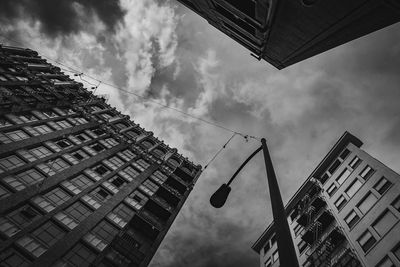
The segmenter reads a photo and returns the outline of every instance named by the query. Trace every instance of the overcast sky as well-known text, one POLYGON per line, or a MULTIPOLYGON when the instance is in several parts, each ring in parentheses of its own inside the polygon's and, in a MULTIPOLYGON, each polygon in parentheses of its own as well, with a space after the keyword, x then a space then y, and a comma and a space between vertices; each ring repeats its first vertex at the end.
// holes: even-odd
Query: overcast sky
MULTIPOLYGON (((0 5, 0 33, 21 42, 28 47, 127 90, 246 134, 267 137, 285 204, 346 129, 364 141, 364 149, 396 171, 400 171, 399 159, 400 155, 400 25, 392 26, 280 71, 265 62, 255 60, 248 51, 215 29, 202 19, 173 0, 74 0, 1 0, 0 5)), ((151 267, 166 266, 176 267, 191 266, 258 266, 258 256, 250 247, 271 221, 271 212, 261 154, 251 162, 233 184, 231 195, 224 208, 217 210, 211 208, 208 202, 210 194, 231 176, 235 169, 259 144, 236 136, 210 167, 205 170, 151 262, 151 267)), ((109 102, 142 126, 195 162, 204 166, 231 135, 231 133, 195 120, 101 84, 97 93, 110 95, 109 102)), ((16 45, 0 36, 2 43, 16 45)))

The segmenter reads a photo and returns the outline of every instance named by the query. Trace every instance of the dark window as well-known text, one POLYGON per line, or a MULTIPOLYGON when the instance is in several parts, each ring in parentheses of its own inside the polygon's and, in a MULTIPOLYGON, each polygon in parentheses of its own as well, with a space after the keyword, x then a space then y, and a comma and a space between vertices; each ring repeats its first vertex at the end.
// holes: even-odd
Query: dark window
POLYGON ((103 135, 104 133, 105 135, 105 131, 101 129, 97 128, 97 129, 92 130, 92 132, 99 136, 103 135))
POLYGON ((25 226, 32 222, 35 218, 38 218, 41 214, 35 209, 31 206, 30 205, 26 205, 13 212, 8 216, 13 221, 20 226, 24 227, 25 226))
POLYGON ((71 198, 71 196, 65 191, 58 187, 45 194, 44 196, 54 204, 57 206, 61 205, 62 204, 71 198))
POLYGON ((92 233, 98 237, 99 237, 104 241, 109 244, 118 233, 119 231, 119 229, 115 227, 111 224, 106 221, 102 221, 90 232, 92 233))
POLYGON ((342 153, 341 153, 339 157, 344 160, 350 153, 351 152, 347 149, 344 149, 342 153))
POLYGON ((92 212, 91 210, 79 201, 77 201, 67 208, 65 211, 68 214, 74 219, 78 222, 80 222, 87 218, 92 212))
POLYGON ((133 210, 126 205, 122 203, 116 207, 113 212, 118 215, 118 216, 126 221, 130 221, 135 213, 133 210))
POLYGON ((31 262, 19 253, 12 248, 9 248, 1 253, 0 256, 0 266, 3 267, 26 267, 30 266, 31 262))
POLYGON ((118 176, 114 178, 111 181, 112 184, 118 188, 122 187, 125 183, 126 184, 125 180, 118 176))
POLYGON ((81 175, 78 176, 72 179, 71 178, 71 182, 75 184, 76 186, 82 190, 87 188, 88 187, 94 183, 91 180, 85 176, 81 174, 81 175))
POLYGON ((353 210, 344 218, 346 219, 344 219, 349 228, 351 228, 358 222, 360 218, 358 214, 353 210))
POLYGON ((91 194, 91 195, 95 197, 99 200, 103 202, 107 200, 111 196, 110 193, 101 187, 97 187, 99 188, 94 189, 91 194))
POLYGON ((382 177, 374 186, 374 187, 381 195, 385 193, 390 187, 393 184, 384 177, 382 177))
POLYGON ((67 148, 67 147, 71 146, 71 142, 70 144, 67 140, 59 140, 61 141, 57 141, 56 143, 59 147, 63 148, 67 148))
MULTIPOLYGON (((242 29, 251 34, 251 35, 255 35, 256 32, 254 27, 253 27, 248 23, 244 21, 227 10, 221 6, 217 4, 215 5, 216 9, 219 13, 232 22, 237 25, 242 29)), ((244 0, 240 0, 242 1, 244 0)))
POLYGON ((76 152, 71 155, 76 158, 76 159, 80 161, 85 158, 78 152, 76 152))
POLYGON ((96 151, 96 152, 100 152, 106 149, 101 145, 97 143, 93 145, 90 147, 96 151))
POLYGON ((34 231, 33 230, 32 235, 42 242, 44 246, 50 247, 56 243, 56 242, 64 237, 66 233, 65 231, 50 221, 49 221, 44 224, 34 231))
POLYGON ((340 165, 342 163, 337 159, 331 166, 328 170, 332 175, 340 165))
POLYGON ((364 252, 367 252, 376 242, 377 241, 368 230, 367 231, 363 233, 361 237, 358 239, 358 243, 359 243, 364 252))
POLYGON ((249 0, 226 0, 228 3, 240 11, 252 18, 256 18, 255 17, 256 4, 255 1, 249 0))
POLYGON ((81 243, 77 243, 63 258, 63 260, 67 261, 69 264, 75 267, 87 267, 94 261, 97 256, 97 254, 95 253, 90 249, 81 243))
POLYGON ((95 166, 94 170, 97 174, 102 175, 103 175, 109 172, 109 170, 105 167, 106 166, 100 165, 96 167, 95 166))
POLYGON ((265 246, 264 247, 264 254, 266 254, 270 249, 271 248, 269 240, 268 240, 265 246))

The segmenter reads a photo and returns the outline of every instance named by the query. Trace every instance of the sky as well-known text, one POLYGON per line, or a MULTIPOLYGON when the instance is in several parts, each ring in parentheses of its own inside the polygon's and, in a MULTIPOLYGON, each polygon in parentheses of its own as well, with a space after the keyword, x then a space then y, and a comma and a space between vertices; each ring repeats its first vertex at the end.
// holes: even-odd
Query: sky
MULTIPOLYGON (((266 62, 254 59, 247 50, 211 26, 203 19, 173 0, 1 0, 0 5, 0 43, 24 46, 97 78, 144 97, 140 98, 101 83, 96 93, 107 95, 110 103, 135 121, 197 164, 205 166, 231 136, 231 132, 207 124, 151 102, 155 101, 242 133, 266 138, 274 164, 284 203, 291 197, 346 129, 364 141, 363 149, 399 173, 400 143, 400 25, 394 25, 279 71, 266 62)), ((220 267, 259 266, 258 255, 250 248, 272 220, 265 172, 261 154, 253 159, 233 183, 230 198, 222 209, 213 209, 209 203, 209 196, 233 174, 237 167, 260 145, 257 141, 236 136, 202 174, 150 264, 151 267, 166 266, 220 267)), ((89 89, 91 84, 82 81, 89 89)))

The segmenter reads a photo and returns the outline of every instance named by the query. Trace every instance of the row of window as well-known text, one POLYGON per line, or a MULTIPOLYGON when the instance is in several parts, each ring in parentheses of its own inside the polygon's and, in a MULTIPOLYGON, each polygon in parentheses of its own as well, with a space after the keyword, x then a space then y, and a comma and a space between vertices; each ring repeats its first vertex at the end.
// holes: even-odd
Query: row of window
POLYGON ((395 265, 394 261, 395 257, 399 262, 400 260, 400 243, 399 243, 391 250, 389 254, 382 259, 376 266, 377 267, 394 267, 395 265))
MULTIPOLYGON (((378 217, 368 228, 357 240, 358 243, 364 252, 367 253, 378 241, 380 239, 384 237, 399 221, 399 219, 390 209, 386 209, 385 211, 381 213, 378 217)), ((391 204, 400 212, 400 196, 391 204)))

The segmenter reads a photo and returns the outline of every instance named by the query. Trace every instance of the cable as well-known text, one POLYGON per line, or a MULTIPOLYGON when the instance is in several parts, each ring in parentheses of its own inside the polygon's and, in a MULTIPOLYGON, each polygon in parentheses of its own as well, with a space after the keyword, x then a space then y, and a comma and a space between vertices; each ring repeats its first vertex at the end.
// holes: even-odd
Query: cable
MULTIPOLYGON (((74 76, 79 76, 81 80, 82 80, 92 85, 95 85, 90 82, 82 78, 83 75, 99 83, 98 86, 102 83, 115 89, 128 94, 133 95, 144 100, 145 101, 154 103, 165 108, 173 110, 186 116, 197 120, 232 133, 237 134, 243 137, 247 142, 249 139, 253 139, 259 141, 262 139, 260 137, 244 134, 240 132, 231 129, 222 125, 216 123, 190 114, 184 111, 164 104, 155 100, 146 98, 146 97, 129 91, 125 89, 116 86, 108 82, 105 82, 97 78, 90 75, 84 73, 57 60, 45 55, 41 53, 42 57, 43 57, 59 65, 69 69, 62 69, 69 72, 74 73, 74 76)), ((1 34, 0 35, 1 37, 12 42, 25 46, 26 45, 1 34)), ((98 88, 93 88, 96 89, 98 88)))
POLYGON ((225 149, 229 142, 234 138, 237 133, 233 133, 233 134, 228 140, 216 153, 206 165, 205 164, 204 170, 207 169, 207 168, 215 159, 220 153, 223 149, 225 149))

